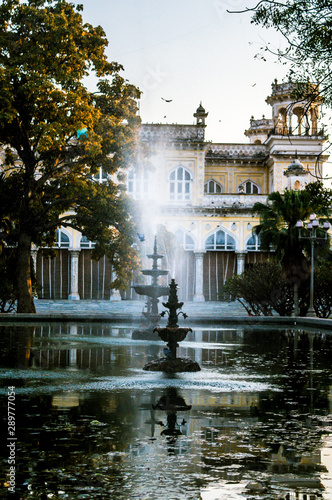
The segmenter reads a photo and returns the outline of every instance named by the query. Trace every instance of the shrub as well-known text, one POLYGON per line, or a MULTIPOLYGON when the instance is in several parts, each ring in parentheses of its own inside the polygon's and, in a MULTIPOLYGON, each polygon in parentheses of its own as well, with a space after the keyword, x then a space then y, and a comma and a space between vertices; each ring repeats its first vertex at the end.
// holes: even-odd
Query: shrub
MULTIPOLYGON (((255 264, 243 274, 234 276, 226 282, 223 289, 227 300, 238 300, 244 307, 249 312, 254 315, 272 315, 274 310, 281 316, 290 316, 294 308, 294 286, 293 281, 285 278, 280 265, 272 262, 255 264)), ((314 308, 318 317, 327 318, 332 314, 332 263, 326 261, 321 263, 315 268, 314 281, 314 308)), ((309 301, 310 279, 308 278, 301 283, 299 287, 299 299, 300 315, 305 316, 309 306, 309 301)))
POLYGON ((15 281, 14 276, 15 276, 16 260, 15 252, 11 249, 6 249, 1 252, 0 257, 0 313, 7 313, 15 311, 16 307, 17 295, 16 290, 14 285, 15 281))
POLYGON ((240 301, 247 311, 251 312, 255 315, 264 315, 271 316, 274 310, 281 315, 290 315, 293 308, 293 297, 292 286, 288 284, 283 275, 280 265, 272 262, 255 264, 242 275, 234 276, 225 282, 224 289, 224 293, 229 299, 240 301))
POLYGON ((314 308, 316 313, 318 317, 327 318, 331 315, 332 311, 332 264, 328 262, 322 264, 315 269, 314 282, 314 308))

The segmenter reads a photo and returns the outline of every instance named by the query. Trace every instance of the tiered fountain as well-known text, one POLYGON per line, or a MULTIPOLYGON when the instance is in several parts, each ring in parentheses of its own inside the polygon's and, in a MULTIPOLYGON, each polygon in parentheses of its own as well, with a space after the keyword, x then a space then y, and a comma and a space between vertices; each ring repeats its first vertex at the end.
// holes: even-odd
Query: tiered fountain
POLYGON ((184 358, 178 358, 176 351, 179 346, 178 342, 184 340, 188 332, 193 330, 190 328, 179 327, 177 323, 179 315, 182 314, 185 319, 187 315, 181 311, 177 312, 177 310, 182 308, 183 302, 178 302, 177 291, 177 285, 174 279, 171 279, 170 290, 168 302, 162 304, 170 311, 164 311, 160 314, 163 316, 168 312, 168 322, 166 327, 158 327, 154 329, 162 340, 167 343, 168 349, 164 349, 166 357, 157 359, 146 364, 142 369, 149 371, 161 371, 170 373, 181 372, 193 372, 200 371, 200 367, 197 362, 184 358))
POLYGON ((132 336, 137 339, 142 338, 159 338, 153 332, 160 320, 161 316, 158 311, 159 296, 160 297, 168 295, 170 290, 168 286, 163 286, 158 284, 158 279, 160 276, 164 276, 168 274, 168 270, 163 270, 158 267, 158 260, 162 259, 164 255, 158 254, 157 247, 157 237, 155 237, 153 254, 147 255, 147 257, 153 260, 152 269, 141 270, 142 274, 147 276, 151 276, 152 280, 151 285, 134 285, 133 287, 137 294, 146 296, 148 297, 147 306, 147 310, 142 313, 147 321, 147 324, 144 328, 144 330, 138 330, 134 331, 132 336))

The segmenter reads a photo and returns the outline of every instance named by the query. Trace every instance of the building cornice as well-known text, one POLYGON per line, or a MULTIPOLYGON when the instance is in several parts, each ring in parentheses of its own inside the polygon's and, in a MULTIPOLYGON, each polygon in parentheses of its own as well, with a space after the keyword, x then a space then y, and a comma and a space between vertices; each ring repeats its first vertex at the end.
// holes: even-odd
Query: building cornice
POLYGON ((205 159, 207 164, 218 164, 226 162, 236 164, 254 164, 263 167, 268 156, 268 151, 265 145, 241 144, 210 144, 206 151, 205 159))
POLYGON ((165 145, 178 148, 179 149, 203 149, 205 146, 205 125, 159 124, 142 124, 139 132, 142 141, 149 143, 150 146, 159 148, 165 145))
POLYGON ((159 206, 158 212, 164 215, 189 216, 196 216, 217 217, 221 216, 226 217, 233 215, 249 216, 252 215, 252 208, 256 202, 266 203, 267 195, 247 195, 232 194, 228 195, 211 195, 210 200, 206 199, 200 204, 190 205, 186 205, 172 204, 159 206))

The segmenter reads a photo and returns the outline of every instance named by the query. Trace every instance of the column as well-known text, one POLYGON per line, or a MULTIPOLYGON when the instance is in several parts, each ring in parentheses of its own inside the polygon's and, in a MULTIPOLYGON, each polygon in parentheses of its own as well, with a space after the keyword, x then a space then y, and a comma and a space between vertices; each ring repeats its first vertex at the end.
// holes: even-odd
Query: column
POLYGON ((119 291, 120 290, 112 289, 111 292, 110 297, 110 301, 120 301, 122 300, 121 295, 119 291))
POLYGON ((288 114, 288 133, 291 135, 293 133, 292 126, 292 118, 293 112, 291 109, 288 114))
POLYGON ((32 248, 31 253, 32 260, 33 260, 34 272, 36 275, 37 267, 37 259, 38 249, 36 248, 32 248))
MULTIPOLYGON (((115 301, 120 301, 122 300, 121 297, 119 290, 115 289, 111 289, 110 296, 110 301, 114 302, 115 301)), ((111 279, 112 283, 116 278, 116 274, 113 270, 112 272, 111 279)))
POLYGON ((237 258, 237 275, 239 275, 243 273, 245 269, 245 259, 247 252, 243 252, 239 251, 241 252, 236 252, 237 258))
POLYGON ((203 263, 204 253, 206 252, 195 252, 195 294, 193 300, 195 302, 204 302, 205 300, 203 292, 203 263))
MULTIPOLYGON (((33 263, 33 271, 36 278, 37 275, 37 259, 38 249, 35 247, 33 247, 31 251, 31 256, 33 263)), ((38 300, 38 296, 36 291, 34 294, 34 300, 38 300)))
POLYGON ((318 113, 317 108, 312 108, 311 111, 311 135, 317 135, 317 133, 318 113))
POLYGON ((81 250, 69 250, 71 255, 71 276, 70 289, 70 293, 68 297, 69 300, 80 300, 80 297, 78 291, 78 262, 80 251, 81 250))

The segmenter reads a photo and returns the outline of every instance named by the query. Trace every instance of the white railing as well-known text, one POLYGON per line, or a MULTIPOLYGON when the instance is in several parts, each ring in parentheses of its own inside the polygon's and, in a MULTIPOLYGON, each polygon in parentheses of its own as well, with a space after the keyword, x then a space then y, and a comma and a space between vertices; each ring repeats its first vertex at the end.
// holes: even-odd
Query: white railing
POLYGON ((203 197, 203 205, 218 208, 242 208, 251 207, 257 202, 266 203, 267 198, 266 194, 217 194, 205 194, 203 197))
POLYGON ((267 153, 266 147, 264 145, 246 144, 212 144, 209 148, 206 154, 207 158, 211 157, 234 156, 234 157, 238 156, 255 157, 255 156, 264 158, 267 153))

